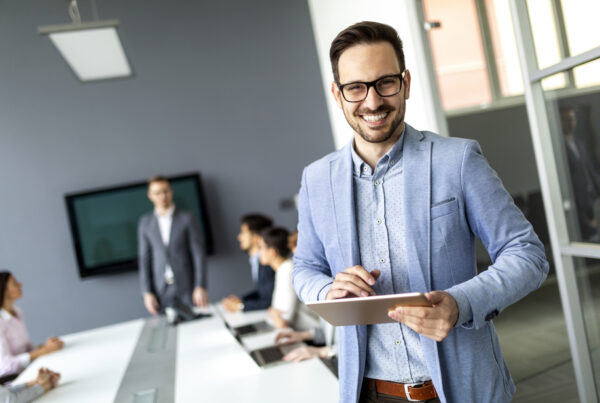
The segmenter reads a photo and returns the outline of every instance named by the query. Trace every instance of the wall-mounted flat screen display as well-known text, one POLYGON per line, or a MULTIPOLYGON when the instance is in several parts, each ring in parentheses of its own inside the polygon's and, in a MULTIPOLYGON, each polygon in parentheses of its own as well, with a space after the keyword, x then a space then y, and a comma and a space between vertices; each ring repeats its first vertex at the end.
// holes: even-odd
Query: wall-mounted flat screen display
MULTIPOLYGON (((147 196, 147 181, 130 184, 69 194, 65 196, 69 220, 80 277, 84 277, 111 272, 135 270, 137 266, 138 243, 137 238, 137 227, 140 217, 154 209, 147 196)), ((210 255, 213 251, 213 242, 203 192, 200 173, 168 177, 172 188, 176 207, 190 211, 198 218, 202 232, 205 251, 210 255)))

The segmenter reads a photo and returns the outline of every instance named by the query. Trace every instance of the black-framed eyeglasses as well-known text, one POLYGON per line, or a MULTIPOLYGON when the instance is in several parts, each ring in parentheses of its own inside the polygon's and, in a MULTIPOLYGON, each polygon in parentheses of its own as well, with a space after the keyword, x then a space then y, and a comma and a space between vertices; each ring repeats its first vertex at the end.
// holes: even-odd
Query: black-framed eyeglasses
POLYGON ((352 102, 354 103, 363 101, 367 96, 370 88, 374 87, 377 94, 382 97, 390 97, 399 93, 402 89, 402 85, 406 70, 405 69, 402 73, 384 76, 370 82, 362 82, 358 81, 344 84, 336 83, 344 99, 348 102, 352 102))

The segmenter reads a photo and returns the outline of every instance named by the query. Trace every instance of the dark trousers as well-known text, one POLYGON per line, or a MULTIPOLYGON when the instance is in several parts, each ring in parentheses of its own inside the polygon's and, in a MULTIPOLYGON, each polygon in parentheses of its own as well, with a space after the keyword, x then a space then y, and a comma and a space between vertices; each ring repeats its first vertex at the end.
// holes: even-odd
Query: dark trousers
MULTIPOLYGON (((408 402, 409 400, 404 398, 378 393, 374 390, 369 390, 365 387, 362 387, 359 403, 389 403, 408 402)), ((425 401, 421 402, 434 403, 440 403, 440 399, 437 398, 425 401)))

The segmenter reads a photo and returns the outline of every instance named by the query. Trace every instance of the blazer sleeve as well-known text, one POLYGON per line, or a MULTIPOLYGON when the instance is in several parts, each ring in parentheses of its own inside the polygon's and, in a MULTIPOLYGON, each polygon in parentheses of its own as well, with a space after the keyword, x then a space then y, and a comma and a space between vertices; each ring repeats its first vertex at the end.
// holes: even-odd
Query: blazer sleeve
POLYGON ((462 327, 479 329, 504 309, 540 286, 546 277, 549 269, 543 246, 530 224, 516 206, 495 172, 488 164, 476 142, 470 140, 464 150, 461 171, 461 183, 465 206, 465 212, 468 223, 473 233, 480 238, 487 250, 493 263, 488 269, 474 277, 447 290, 451 293, 458 293, 468 301, 473 315, 466 323, 461 323, 462 327))
POLYGON ((266 309, 271 305, 274 286, 275 273, 270 266, 260 265, 258 273, 258 282, 256 290, 245 295, 242 299, 244 306, 244 311, 249 311, 266 309))
POLYGON ((151 257, 151 248, 148 240, 145 234, 145 218, 143 216, 138 225, 138 261, 141 289, 142 293, 155 293, 152 278, 152 272, 151 268, 152 264, 151 257))
POLYGON ((199 222, 193 214, 190 214, 189 227, 189 234, 188 239, 189 245, 189 250, 192 258, 194 278, 194 286, 206 288, 206 279, 205 256, 203 245, 202 236, 199 222))
POLYGON ((308 185, 308 168, 305 168, 303 172, 298 204, 298 240, 296 252, 294 256, 294 268, 292 278, 293 286, 301 301, 306 302, 315 301, 324 299, 333 281, 331 270, 327 261, 322 243, 319 238, 313 224, 313 219, 310 206, 310 199, 308 185))
POLYGON ((28 387, 24 384, 17 385, 13 385, 6 387, 0 387, 0 403, 27 403, 32 401, 44 393, 44 388, 38 384, 28 387))

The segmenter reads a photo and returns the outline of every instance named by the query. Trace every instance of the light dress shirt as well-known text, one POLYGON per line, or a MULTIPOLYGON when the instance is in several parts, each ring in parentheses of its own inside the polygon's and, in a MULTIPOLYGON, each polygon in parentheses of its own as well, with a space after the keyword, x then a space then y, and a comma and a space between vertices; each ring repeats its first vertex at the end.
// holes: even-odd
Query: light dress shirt
POLYGON ((28 352, 33 349, 21 312, 17 307, 14 307, 15 316, 4 309, 0 309, 0 376, 4 376, 21 372, 30 362, 30 357, 28 352))
POLYGON ((292 278, 293 262, 291 258, 288 258, 280 265, 275 274, 275 282, 271 306, 281 312, 281 317, 285 320, 289 322, 293 320, 299 302, 295 292, 292 286, 292 278))
MULTIPOLYGON (((355 199, 361 265, 369 271, 379 269, 381 274, 373 288, 377 295, 400 293, 410 291, 404 246, 405 232, 404 214, 402 205, 403 183, 402 155, 404 132, 399 141, 378 161, 374 171, 352 150, 355 199)), ((368 325, 368 341, 365 376, 371 378, 406 383, 418 382, 431 379, 427 368, 418 334, 403 324, 397 323, 368 325)))
MULTIPOLYGON (((403 201, 404 184, 402 162, 402 154, 406 128, 400 139, 377 163, 373 171, 360 157, 352 147, 354 193, 361 263, 368 271, 378 269, 382 272, 372 289, 379 295, 411 292, 405 255, 405 237, 410 235, 405 232, 403 201)), ((404 383, 417 383, 431 379, 423 353, 419 334, 403 324, 397 323, 371 325, 367 326, 368 340, 365 377, 404 383)), ((455 299, 459 309, 459 321, 471 315, 468 303, 462 295, 448 290, 455 299)))
POLYGON ((260 261, 260 255, 261 254, 257 253, 249 257, 249 262, 251 267, 251 271, 252 279, 255 284, 258 284, 258 276, 260 261))
POLYGON ((44 393, 44 389, 41 385, 37 384, 33 386, 28 388, 25 384, 21 384, 12 386, 4 387, 0 387, 0 403, 27 403, 32 401, 44 393))
MULTIPOLYGON (((159 228, 162 240, 165 246, 167 247, 169 246, 171 230, 173 214, 175 210, 175 206, 173 204, 167 211, 164 215, 160 215, 156 210, 155 214, 158 220, 159 228)), ((165 282, 168 284, 174 284, 174 274, 171 266, 167 263, 165 270, 165 282)))

